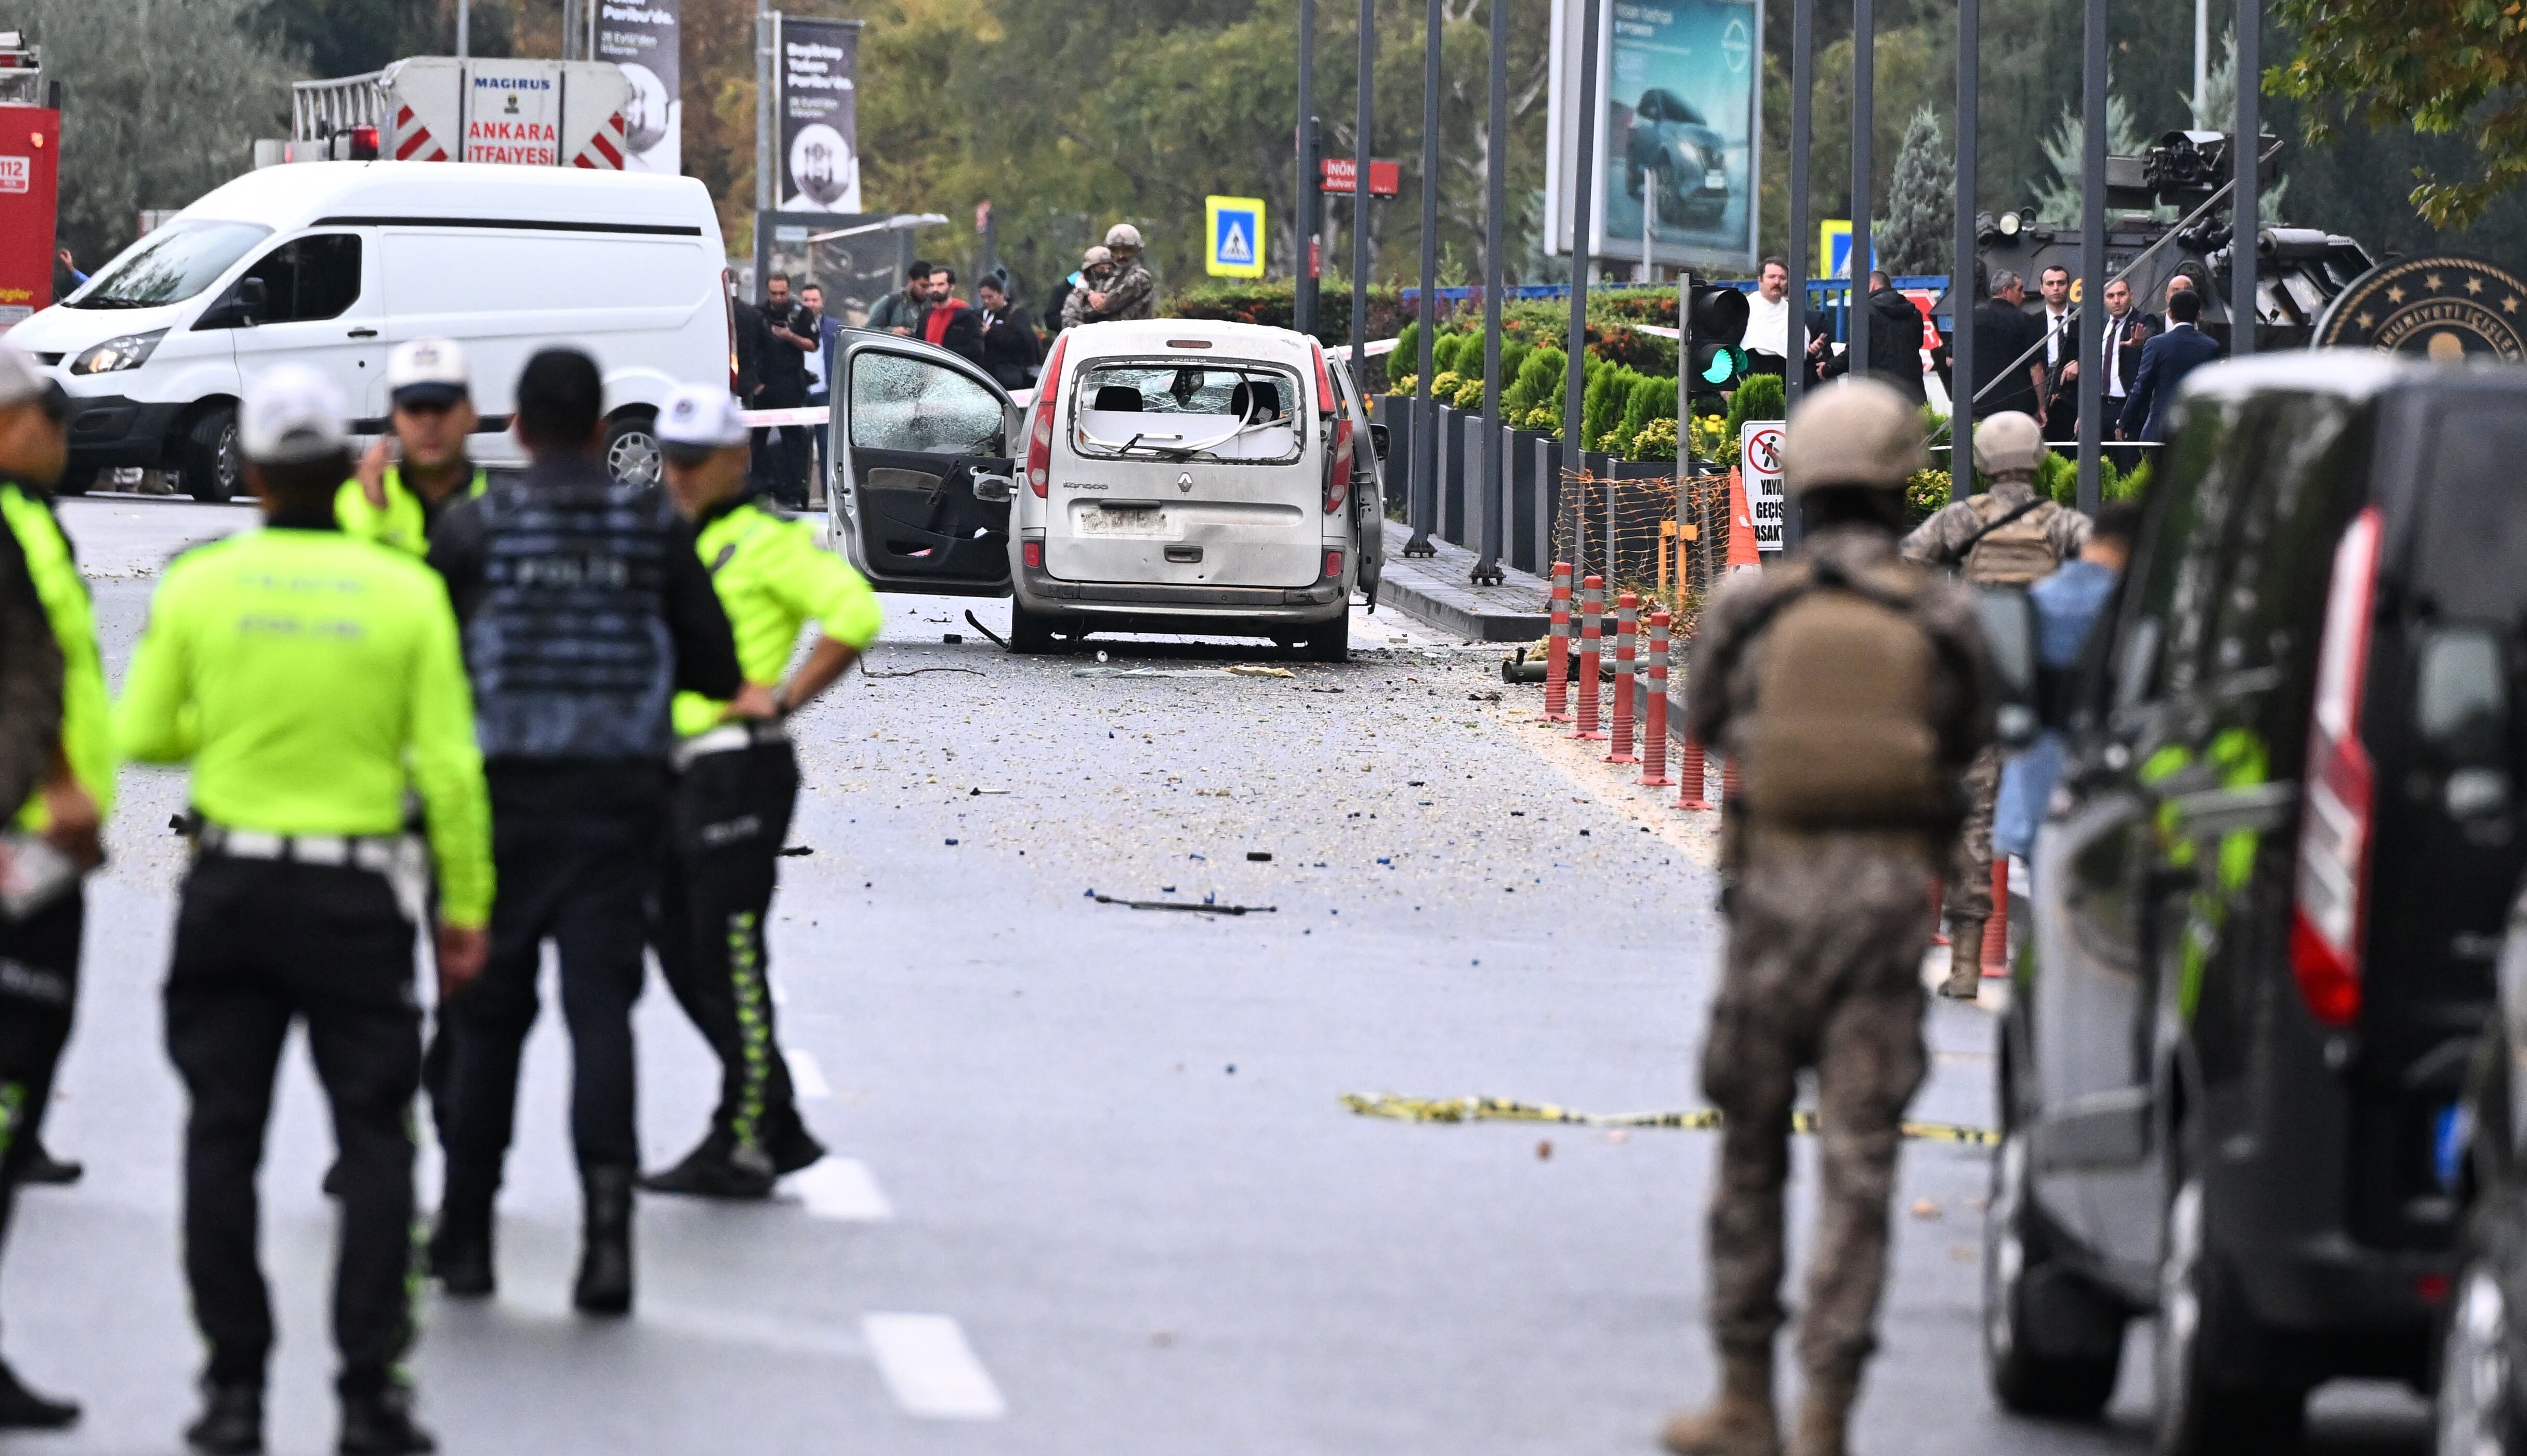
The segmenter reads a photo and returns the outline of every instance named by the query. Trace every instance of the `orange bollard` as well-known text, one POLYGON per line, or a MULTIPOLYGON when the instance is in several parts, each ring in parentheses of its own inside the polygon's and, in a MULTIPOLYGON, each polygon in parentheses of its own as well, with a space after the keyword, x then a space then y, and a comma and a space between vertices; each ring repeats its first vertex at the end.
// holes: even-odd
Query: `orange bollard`
POLYGON ((1574 738, 1585 740, 1603 740, 1605 735, 1600 723, 1599 695, 1600 650, 1602 633, 1603 584, 1600 577, 1588 576, 1582 581, 1576 719, 1574 738))
POLYGON ((1981 971, 1984 978, 2007 978, 2010 974, 2008 959, 2008 863, 2006 854, 1995 854, 1992 869, 1992 913, 1986 923, 1980 953, 1981 971))
POLYGON ((1671 615, 1663 609, 1654 611, 1649 618, 1649 639, 1645 689, 1646 719, 1641 746, 1642 773, 1638 782, 1642 786, 1668 786, 1672 781, 1667 775, 1667 724, 1671 615))
POLYGON ((1636 663, 1638 601, 1636 594, 1626 591, 1619 595, 1617 614, 1614 709, 1612 728, 1612 749, 1605 762, 1624 764, 1635 762, 1635 724, 1637 715, 1636 663))
POLYGON ((1572 580, 1573 569, 1569 562, 1555 562, 1552 573, 1547 673, 1543 723, 1570 722, 1569 694, 1572 580))
POLYGON ((1714 806, 1704 797, 1708 786, 1705 749, 1689 732, 1683 740, 1678 771, 1680 790, 1676 808, 1686 811, 1710 811, 1714 806))

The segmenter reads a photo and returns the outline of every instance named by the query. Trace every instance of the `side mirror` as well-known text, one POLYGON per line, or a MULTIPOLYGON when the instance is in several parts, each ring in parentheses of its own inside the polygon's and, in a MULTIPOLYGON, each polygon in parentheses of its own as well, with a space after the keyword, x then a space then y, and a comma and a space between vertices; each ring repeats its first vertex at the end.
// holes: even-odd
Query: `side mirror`
POLYGON ((2442 797, 2447 814, 2458 821, 2482 821, 2507 816, 2514 799, 2510 764, 2511 712, 2507 660, 2501 635, 2487 627, 2459 624, 2433 628, 2419 650, 2413 704, 2415 727, 2428 766, 2444 778, 2442 797))
POLYGON ((972 493, 979 502, 1006 504, 1013 500, 1015 493, 1014 480, 1010 477, 977 472, 970 477, 972 493))
POLYGON ((1372 451, 1375 458, 1382 463, 1388 458, 1391 445, 1391 438, 1389 427, 1372 423, 1368 427, 1372 451))
POLYGON ((2033 602, 2022 588, 1987 586, 1977 588, 1976 600, 1988 653, 2003 694, 1995 719, 1995 736, 2002 748, 2020 749, 2033 742, 2040 726, 2037 708, 2037 628, 2033 602))
POLYGON ((250 326, 269 316, 268 285, 263 278, 248 276, 238 280, 221 301, 205 314, 197 327, 235 327, 250 326))

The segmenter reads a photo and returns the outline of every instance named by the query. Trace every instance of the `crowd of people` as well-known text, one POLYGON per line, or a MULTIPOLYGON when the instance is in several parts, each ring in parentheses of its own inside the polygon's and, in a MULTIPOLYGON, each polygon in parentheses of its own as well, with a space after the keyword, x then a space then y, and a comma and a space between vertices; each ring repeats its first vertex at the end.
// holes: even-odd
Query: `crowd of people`
MULTIPOLYGON (((544 945, 554 946, 573 1055, 570 1126, 585 1213, 573 1303, 592 1318, 633 1310, 636 1190, 752 1200, 824 1154, 799 1113, 777 1041, 765 929, 799 776, 785 722, 841 678, 881 629, 869 584, 799 524, 755 504, 748 425, 723 380, 681 387, 659 415, 663 490, 618 483, 603 466, 600 374, 587 354, 559 347, 535 354, 518 379, 513 429, 532 462, 520 477, 494 479, 465 456, 476 419, 467 361, 454 341, 422 338, 389 355, 389 432, 355 463, 346 430, 353 407, 323 375, 286 363, 250 380, 239 410, 238 440, 262 526, 183 553, 164 572, 119 699, 109 704, 87 590, 48 494, 66 464, 70 401, 22 350, 0 343, 0 800, 21 807, 0 851, 0 1237, 36 1148, 77 997, 86 872, 95 869, 119 761, 186 767, 189 846, 165 984, 166 1046, 185 1090, 181 1270, 207 1353, 189 1447, 216 1456, 261 1451, 274 1317, 259 1259, 257 1179, 284 1038, 303 1025, 335 1135, 326 1191, 341 1206, 334 1306, 343 1452, 366 1456, 433 1451, 402 1371, 414 1333, 415 1096, 426 1089, 446 1171, 425 1267, 450 1296, 485 1297, 496 1287, 495 1216, 544 945), (691 1154, 644 1178, 635 1116, 633 1008, 649 955, 723 1069, 718 1104, 691 1154), (426 1012, 417 988, 417 940, 430 945, 438 993, 426 1012)), ((0 1430, 59 1429, 81 1415, 0 1366, 0 1430)), ((813 338, 813 307, 788 312, 779 335, 813 338)))

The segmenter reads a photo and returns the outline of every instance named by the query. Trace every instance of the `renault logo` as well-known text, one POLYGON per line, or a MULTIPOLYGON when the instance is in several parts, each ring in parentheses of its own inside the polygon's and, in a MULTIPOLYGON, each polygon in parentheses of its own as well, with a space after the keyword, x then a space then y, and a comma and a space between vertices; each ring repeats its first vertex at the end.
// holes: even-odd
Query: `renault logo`
POLYGON ((1189 493, 1193 486, 1193 480, 1189 473, 1182 473, 1179 477, 1178 484, 1181 492, 1189 493))

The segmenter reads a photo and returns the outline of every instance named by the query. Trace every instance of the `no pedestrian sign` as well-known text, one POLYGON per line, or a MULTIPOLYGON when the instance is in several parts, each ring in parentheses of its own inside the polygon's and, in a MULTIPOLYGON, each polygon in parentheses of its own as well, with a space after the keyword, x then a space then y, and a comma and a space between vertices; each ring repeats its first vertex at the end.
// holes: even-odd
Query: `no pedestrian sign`
POLYGON ((1785 514, 1785 496, 1781 466, 1784 427, 1782 422, 1745 421, 1741 434, 1741 473, 1758 550, 1766 553, 1782 550, 1785 514))
POLYGON ((1264 276, 1264 203, 1262 199, 1212 195, 1206 200, 1206 270, 1212 276, 1257 278, 1264 276))

